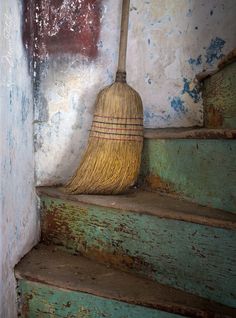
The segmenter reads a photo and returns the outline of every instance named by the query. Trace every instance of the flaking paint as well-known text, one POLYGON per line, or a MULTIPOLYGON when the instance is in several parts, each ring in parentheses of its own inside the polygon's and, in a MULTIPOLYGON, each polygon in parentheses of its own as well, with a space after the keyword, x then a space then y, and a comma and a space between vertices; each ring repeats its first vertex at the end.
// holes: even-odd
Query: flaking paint
POLYGON ((187 222, 161 218, 155 216, 120 210, 113 208, 107 208, 43 196, 41 202, 42 238, 44 242, 56 244, 71 253, 81 253, 87 257, 123 270, 140 274, 164 284, 172 286, 233 307, 236 306, 235 299, 236 292, 235 288, 236 284, 234 275, 236 250, 235 251, 236 231, 229 230, 187 222))
POLYGON ((146 139, 144 145, 141 173, 142 177, 153 180, 153 176, 163 181, 156 188, 164 191, 170 189, 183 198, 205 205, 235 213, 236 211, 236 188, 235 179, 236 145, 235 140, 213 139, 174 139, 170 140, 160 139, 146 139), (169 188, 163 185, 169 184, 169 188))
POLYGON ((38 221, 36 207, 36 195, 34 189, 34 166, 33 143, 33 129, 32 125, 33 117, 33 96, 32 91, 31 78, 28 73, 27 60, 24 50, 21 38, 22 34, 21 30, 22 20, 22 1, 9 0, 7 1, 0 1, 0 26, 1 30, 0 37, 0 71, 1 73, 0 84, 0 172, 1 176, 0 181, 0 317, 7 318, 11 318, 16 317, 16 284, 13 270, 15 265, 25 253, 27 253, 36 242, 38 237, 38 221))
POLYGON ((236 61, 235 61, 216 73, 210 77, 205 79, 203 85, 204 106, 205 122, 205 126, 211 128, 232 128, 236 127, 236 61))
POLYGON ((40 61, 41 59, 46 58, 48 54, 51 55, 67 53, 74 54, 80 54, 94 59, 98 53, 97 41, 98 41, 100 30, 100 11, 101 0, 55 0, 37 0, 33 3, 29 0, 24 0, 24 17, 25 21, 24 26, 23 42, 28 52, 34 52, 34 60, 40 61), (32 31, 34 31, 34 37, 32 40, 32 31))
POLYGON ((76 292, 67 290, 63 290, 59 288, 43 284, 20 280, 18 290, 22 295, 22 317, 25 318, 36 317, 34 318, 51 317, 74 318, 99 318, 103 317, 116 318, 177 318, 184 317, 175 314, 164 312, 160 310, 153 309, 118 301, 80 292, 76 292))
MULTIPOLYGON (((228 53, 236 45, 235 38, 228 25, 233 29, 236 22, 234 14, 236 4, 234 0, 224 1, 185 0, 178 2, 172 0, 164 1, 155 0, 149 1, 131 0, 128 49, 127 66, 128 82, 140 93, 143 100, 144 108, 145 126, 150 128, 192 126, 201 126, 203 122, 203 112, 201 96, 198 90, 198 83, 194 82, 195 75, 200 72, 214 68, 223 55, 228 53)), ((86 144, 92 119, 93 109, 96 96, 100 89, 112 82, 116 70, 119 32, 121 1, 113 1, 103 0, 100 5, 99 12, 99 31, 93 39, 96 43, 96 54, 83 54, 78 47, 69 52, 63 47, 58 47, 56 53, 50 49, 46 50, 45 57, 36 63, 35 70, 35 136, 36 168, 37 184, 46 185, 63 183, 71 176, 78 165, 86 144)), ((49 36, 46 42, 48 47, 53 44, 53 36, 49 36)), ((68 1, 58 2, 58 13, 68 1)), ((87 0, 80 3, 89 4, 87 0)), ((67 22, 69 13, 65 17, 67 22)))

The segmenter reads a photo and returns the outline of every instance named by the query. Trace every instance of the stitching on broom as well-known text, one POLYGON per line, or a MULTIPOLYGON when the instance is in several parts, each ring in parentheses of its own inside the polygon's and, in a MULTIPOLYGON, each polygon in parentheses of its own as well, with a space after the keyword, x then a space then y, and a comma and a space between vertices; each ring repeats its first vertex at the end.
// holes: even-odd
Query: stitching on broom
POLYGON ((117 131, 122 130, 137 131, 143 131, 143 128, 139 129, 135 128, 134 129, 130 128, 125 128, 109 127, 105 127, 94 125, 93 126, 93 127, 102 129, 107 130, 115 130, 117 131))
POLYGON ((101 132, 101 134, 112 135, 128 136, 131 137, 129 136, 136 137, 142 137, 142 135, 128 134, 115 133, 105 132, 97 131, 92 129, 91 132, 98 133, 100 134, 101 132))
POLYGON ((135 138, 131 139, 125 138, 126 139, 116 138, 107 138, 99 136, 90 136, 97 139, 111 140, 114 141, 126 141, 139 142, 143 142, 143 139, 141 138, 135 138))
POLYGON ((103 116, 97 115, 95 114, 94 116, 102 118, 117 119, 124 119, 139 120, 143 120, 143 117, 119 117, 107 116, 103 116))
POLYGON ((92 121, 96 123, 106 124, 115 125, 130 126, 138 126, 143 127, 143 125, 141 124, 127 123, 116 123, 106 122, 96 121, 92 121))

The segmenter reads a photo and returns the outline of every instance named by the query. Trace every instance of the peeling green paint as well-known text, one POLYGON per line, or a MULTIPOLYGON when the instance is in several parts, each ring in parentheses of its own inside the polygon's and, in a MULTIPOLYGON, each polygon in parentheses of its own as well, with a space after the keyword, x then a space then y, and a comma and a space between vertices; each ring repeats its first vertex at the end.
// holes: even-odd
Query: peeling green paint
POLYGON ((21 313, 21 317, 26 318, 54 318, 58 317, 65 318, 101 318, 103 317, 112 318, 177 318, 184 317, 178 315, 140 306, 130 304, 123 302, 112 300, 80 292, 59 289, 59 288, 44 284, 21 280, 19 280, 18 292, 20 295, 20 305, 19 312, 21 313))
MULTIPOLYGON (((172 192, 176 192, 184 197, 200 204, 209 206, 236 213, 236 144, 235 140, 208 140, 185 139, 171 140, 145 139, 142 164, 142 178, 153 176, 157 176, 164 183, 168 185, 172 192)), ((164 190, 169 187, 165 186, 164 190)))
POLYGON ((106 264, 110 264, 115 267, 143 275, 164 284, 172 286, 230 306, 236 306, 236 278, 234 274, 236 270, 236 231, 200 225, 193 223, 160 218, 152 215, 140 214, 130 211, 124 211, 111 208, 106 208, 42 196, 41 200, 42 204, 42 241, 50 242, 61 246, 72 253, 79 253, 106 264))

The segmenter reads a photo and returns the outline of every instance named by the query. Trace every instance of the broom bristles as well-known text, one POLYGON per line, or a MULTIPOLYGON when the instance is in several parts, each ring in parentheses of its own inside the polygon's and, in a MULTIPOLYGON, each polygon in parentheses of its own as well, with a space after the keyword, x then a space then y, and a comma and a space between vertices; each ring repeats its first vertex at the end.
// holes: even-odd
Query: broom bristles
POLYGON ((66 192, 76 194, 84 193, 91 194, 116 194, 124 192, 135 183, 139 172, 141 160, 141 155, 143 143, 143 110, 141 98, 135 90, 125 83, 115 82, 111 86, 107 87, 100 92, 97 98, 94 117, 92 127, 90 133, 87 149, 78 169, 66 186, 66 192))

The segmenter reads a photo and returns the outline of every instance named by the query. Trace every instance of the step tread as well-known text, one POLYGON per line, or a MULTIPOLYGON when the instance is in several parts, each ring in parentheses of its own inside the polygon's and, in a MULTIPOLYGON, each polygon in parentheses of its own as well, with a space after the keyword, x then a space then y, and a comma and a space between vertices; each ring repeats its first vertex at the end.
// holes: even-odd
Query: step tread
POLYGON ((144 130, 144 138, 151 139, 236 139, 236 129, 215 129, 199 128, 193 127, 195 128, 167 128, 153 129, 149 128, 144 130))
POLYGON ((236 317, 236 309, 227 307, 202 298, 146 279, 113 269, 89 260, 81 256, 74 256, 62 251, 53 245, 49 246, 40 244, 35 248, 26 256, 21 261, 16 267, 15 272, 17 279, 23 279, 46 284, 56 287, 74 291, 78 291, 87 293, 102 297, 116 300, 175 313, 184 314, 193 317, 210 317, 213 312, 221 315, 218 317, 236 317))
POLYGON ((150 214, 158 217, 195 223, 216 227, 231 229, 236 229, 236 214, 220 210, 202 206, 197 204, 185 201, 162 193, 154 192, 149 192, 137 190, 123 195, 71 195, 63 192, 63 188, 55 187, 38 187, 37 190, 39 195, 44 195, 65 200, 86 204, 90 204, 99 206, 106 207, 143 214, 150 214))

